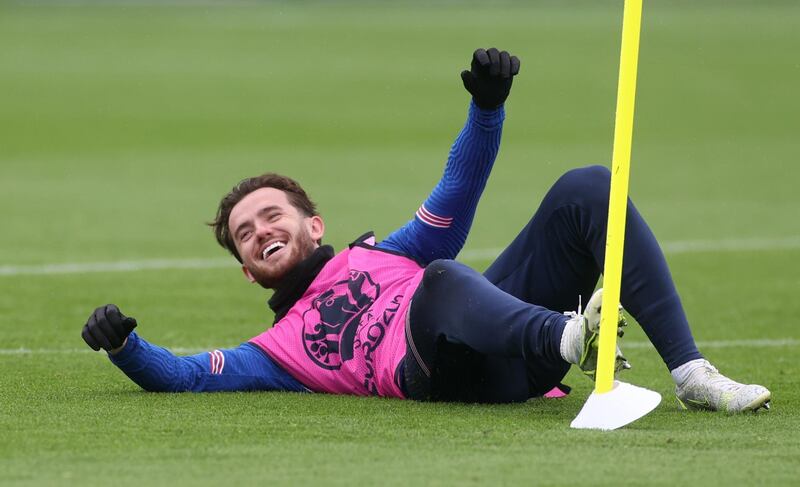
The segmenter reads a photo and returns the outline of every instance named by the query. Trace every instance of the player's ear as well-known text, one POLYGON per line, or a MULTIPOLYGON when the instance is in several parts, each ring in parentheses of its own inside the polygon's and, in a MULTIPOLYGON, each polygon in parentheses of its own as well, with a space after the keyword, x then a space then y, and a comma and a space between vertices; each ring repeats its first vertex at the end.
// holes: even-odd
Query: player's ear
POLYGON ((246 266, 242 265, 242 269, 243 273, 248 281, 251 283, 255 283, 256 281, 255 277, 252 274, 246 266))
POLYGON ((307 218, 307 223, 309 227, 309 233, 313 241, 318 242, 322 240, 324 234, 325 228, 324 222, 321 216, 315 215, 307 218))

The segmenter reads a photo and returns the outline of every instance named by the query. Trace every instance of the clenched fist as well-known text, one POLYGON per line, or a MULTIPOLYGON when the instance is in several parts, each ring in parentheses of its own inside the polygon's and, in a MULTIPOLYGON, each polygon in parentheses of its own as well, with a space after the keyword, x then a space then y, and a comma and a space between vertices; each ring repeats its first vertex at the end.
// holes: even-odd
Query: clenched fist
POLYGON ((461 77, 465 88, 471 94, 476 105, 485 109, 493 109, 503 104, 510 93, 513 77, 518 74, 521 60, 505 51, 498 51, 495 47, 487 50, 478 49, 474 52, 470 70, 462 70, 461 77))
POLYGON ((123 315, 117 306, 113 304, 109 304, 97 308, 89 318, 82 330, 82 337, 89 346, 96 351, 103 349, 110 352, 119 348, 124 344, 126 339, 133 329, 138 325, 134 318, 123 315))

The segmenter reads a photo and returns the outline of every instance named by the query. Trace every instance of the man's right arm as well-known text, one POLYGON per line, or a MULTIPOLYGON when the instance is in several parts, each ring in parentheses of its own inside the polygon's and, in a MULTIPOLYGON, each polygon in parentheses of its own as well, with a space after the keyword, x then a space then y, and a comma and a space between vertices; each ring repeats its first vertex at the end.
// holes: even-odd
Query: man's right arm
POLYGON ((282 369, 262 351, 250 343, 244 343, 235 349, 218 350, 187 356, 176 356, 166 349, 149 343, 135 333, 131 333, 123 349, 113 355, 109 354, 110 360, 134 382, 145 390, 153 392, 208 392, 231 391, 277 390, 303 392, 308 390, 282 369))
POLYGON ((262 351, 252 344, 245 343, 234 349, 212 351, 189 356, 176 356, 167 350, 149 343, 132 331, 136 326, 135 320, 122 314, 116 306, 109 305, 97 308, 83 329, 82 336, 89 346, 96 350, 104 349, 109 352, 109 359, 132 380, 145 390, 155 392, 205 392, 262 390, 307 391, 305 387, 287 373, 262 351))

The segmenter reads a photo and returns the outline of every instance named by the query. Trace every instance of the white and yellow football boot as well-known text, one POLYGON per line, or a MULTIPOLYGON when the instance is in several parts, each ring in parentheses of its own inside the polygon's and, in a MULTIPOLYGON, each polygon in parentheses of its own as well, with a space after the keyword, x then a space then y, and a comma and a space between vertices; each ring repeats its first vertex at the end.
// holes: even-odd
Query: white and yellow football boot
MULTIPOLYGON (((564 314, 569 317, 562 338, 560 349, 562 357, 566 361, 577 365, 589 378, 594 379, 597 365, 602 298, 602 289, 598 289, 590 299, 584 312, 579 308, 577 312, 568 312, 564 314)), ((632 368, 622 353, 618 346, 616 351, 615 372, 632 368)), ((623 329, 627 324, 620 306, 617 333, 619 337, 623 337, 623 329)))
POLYGON ((731 413, 736 413, 770 408, 771 392, 766 388, 760 385, 738 383, 719 373, 719 371, 705 359, 696 359, 685 364, 672 371, 672 375, 676 383, 676 396, 681 406, 685 409, 720 411, 731 413))

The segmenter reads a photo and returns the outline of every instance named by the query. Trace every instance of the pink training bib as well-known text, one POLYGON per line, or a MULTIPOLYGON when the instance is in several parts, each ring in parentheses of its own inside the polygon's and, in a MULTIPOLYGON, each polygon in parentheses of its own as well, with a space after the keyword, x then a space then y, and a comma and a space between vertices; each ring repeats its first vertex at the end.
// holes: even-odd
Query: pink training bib
POLYGON ((250 340, 261 348, 298 381, 313 391, 337 394, 370 395, 404 398, 395 374, 398 366, 406 352, 405 321, 410 300, 422 277, 424 268, 410 258, 374 247, 374 237, 370 237, 338 254, 326 264, 301 298, 275 326, 250 340))

